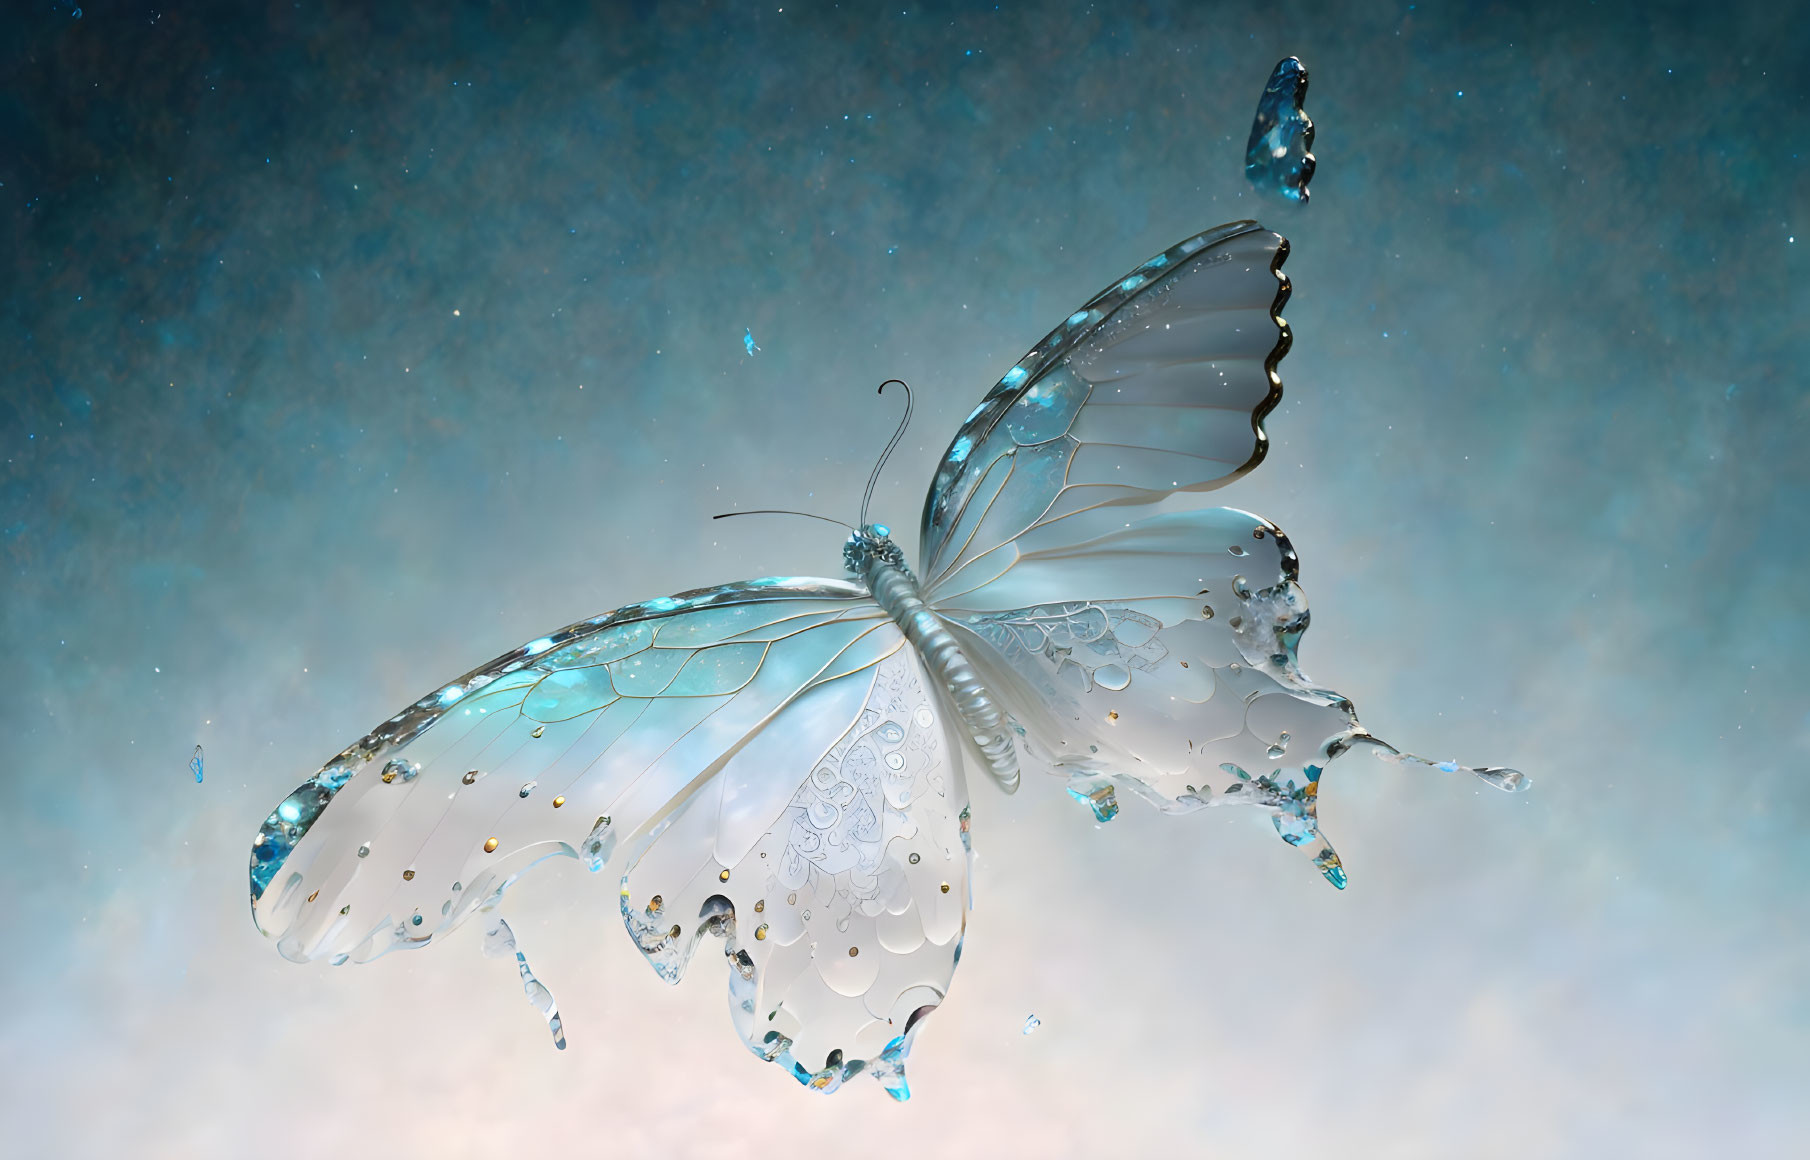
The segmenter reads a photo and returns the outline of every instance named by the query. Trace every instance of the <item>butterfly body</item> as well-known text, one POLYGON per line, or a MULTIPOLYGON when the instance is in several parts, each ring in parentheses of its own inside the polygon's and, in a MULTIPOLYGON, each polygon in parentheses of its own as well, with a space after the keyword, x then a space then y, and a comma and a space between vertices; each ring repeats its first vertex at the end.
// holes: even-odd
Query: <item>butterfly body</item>
POLYGON ((903 552, 892 542, 884 525, 866 525, 850 537, 844 553, 845 566, 860 578, 881 608, 891 617, 941 684, 968 728, 991 776, 1007 792, 1015 791, 1020 781, 1016 751, 1009 738, 1004 715, 948 627, 927 605, 915 577, 907 566, 903 552))
MULTIPOLYGON (((819 1091, 866 1070, 902 1100, 905 1059, 926 1015, 943 1001, 961 951, 970 894, 969 770, 1011 792, 1024 768, 1054 773, 1102 821, 1116 814, 1121 789, 1178 815, 1214 805, 1255 807, 1337 887, 1345 870, 1317 826, 1318 781, 1330 763, 1356 748, 1433 767, 1368 735, 1345 697, 1307 682, 1294 657, 1309 618, 1293 546, 1269 520, 1198 500, 1257 466, 1268 446, 1261 422, 1282 395, 1276 365, 1288 349, 1286 241, 1250 221, 1201 232, 1142 264, 1067 318, 1004 376, 957 432, 926 495, 918 568, 865 510, 844 547, 845 580, 775 576, 632 604, 541 637, 424 696, 329 762, 266 817, 253 842, 249 874, 254 921, 288 959, 362 962, 428 943, 499 903, 511 882, 542 858, 567 855, 619 874, 619 911, 628 934, 660 978, 676 982, 705 944, 723 954, 732 1022, 746 1049, 819 1091)), ((1519 786, 1518 772, 1469 770, 1502 789, 1519 786)))

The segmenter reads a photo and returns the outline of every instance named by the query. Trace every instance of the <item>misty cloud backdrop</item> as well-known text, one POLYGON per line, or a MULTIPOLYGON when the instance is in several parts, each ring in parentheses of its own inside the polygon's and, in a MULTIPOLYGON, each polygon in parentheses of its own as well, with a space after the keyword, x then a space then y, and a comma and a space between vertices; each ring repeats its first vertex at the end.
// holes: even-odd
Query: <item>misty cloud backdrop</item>
POLYGON ((16 4, 0 59, 0 639, 15 689, 0 707, 0 837, 13 947, 0 969, 0 1102, 12 1154, 163 1156, 789 1155, 1522 1157, 1776 1155, 1807 1123, 1806 903, 1810 510, 1806 25, 1774 4, 708 4, 53 4, 16 4), (613 877, 550 861, 511 890, 503 911, 562 1009, 570 1050, 555 1051, 510 962, 484 958, 476 922, 431 949, 338 969, 285 963, 250 924, 245 861, 258 822, 321 762, 436 685, 551 629, 635 600, 751 576, 840 573, 839 533, 811 520, 709 520, 732 508, 793 507, 847 519, 899 412, 879 381, 909 380, 918 415, 878 487, 873 510, 912 541, 931 469, 964 415, 1024 350, 1102 286, 1189 233, 1251 217, 1289 237, 1293 344, 1266 464, 1217 496, 1288 531, 1315 616, 1300 661, 1390 742, 1433 757, 1525 769, 1527 794, 1354 755, 1327 772, 1319 814, 1351 877, 1338 893, 1253 812, 1164 817, 1133 800, 1105 827, 1046 778, 1008 799, 974 777, 975 904, 951 994, 915 1043, 907 1105, 860 1077, 823 1099, 746 1053, 731 1030, 715 962, 667 988, 622 935, 613 877), (1270 68, 1292 54, 1308 67, 1318 169, 1305 207, 1259 196, 1244 182, 1244 141, 1270 68))

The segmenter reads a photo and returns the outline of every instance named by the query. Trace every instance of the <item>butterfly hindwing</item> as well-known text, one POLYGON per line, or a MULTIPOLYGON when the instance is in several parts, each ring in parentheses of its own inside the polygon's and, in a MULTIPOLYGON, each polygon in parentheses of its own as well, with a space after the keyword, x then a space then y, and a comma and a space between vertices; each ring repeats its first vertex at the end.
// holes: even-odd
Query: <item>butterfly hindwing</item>
POLYGON ((1098 535, 1075 544, 1054 543, 1056 529, 1083 530, 1086 521, 1067 521, 1032 534, 1012 569, 989 585, 955 597, 938 609, 1021 730, 1021 748, 1032 762, 1069 778, 1070 791, 1107 816, 1117 807, 1115 789, 1130 790, 1177 814, 1210 805, 1249 804, 1269 811, 1283 840, 1305 850, 1331 882, 1344 885, 1338 857, 1317 830, 1317 781, 1329 761, 1364 735, 1347 699, 1308 682, 1295 665, 1295 647, 1309 619, 1292 549, 1275 525, 1246 512, 1220 508, 1160 513, 1135 522, 1093 520, 1098 535))
POLYGON ((700 944, 717 948, 726 959, 731 1016, 747 1048, 811 1086, 828 1091, 862 1069, 872 1072, 897 1099, 907 1097, 903 1066, 919 1020, 943 1001, 959 954, 968 898, 967 796, 951 719, 921 662, 890 623, 875 632, 896 647, 876 664, 810 688, 698 790, 632 858, 622 883, 621 911, 629 933, 662 978, 676 982, 700 944), (754 783, 787 787, 781 810, 750 813, 740 804, 754 783))

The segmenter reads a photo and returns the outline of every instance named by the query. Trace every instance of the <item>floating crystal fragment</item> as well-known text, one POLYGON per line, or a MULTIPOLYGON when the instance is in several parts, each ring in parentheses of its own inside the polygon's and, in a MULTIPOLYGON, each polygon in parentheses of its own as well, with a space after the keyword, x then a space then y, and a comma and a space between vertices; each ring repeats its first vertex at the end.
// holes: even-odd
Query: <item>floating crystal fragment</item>
POLYGON ((198 743, 194 749, 192 758, 189 766, 194 776, 196 783, 201 783, 203 779, 203 747, 198 743))
POLYGON ((1021 1034, 1027 1036, 1036 1031, 1041 1025, 1041 1020, 1034 1014, 1030 1014, 1024 1022, 1021 1034))
POLYGON ((1076 776, 1070 778, 1066 787, 1071 797, 1090 807, 1097 822, 1105 823, 1116 817, 1119 811, 1113 783, 1102 778, 1090 776, 1076 776))
POLYGON ((1302 109, 1308 86, 1308 72, 1297 58, 1290 57, 1278 62, 1261 96, 1247 145, 1246 178, 1260 191, 1303 203, 1309 200, 1308 184, 1317 165, 1311 151, 1315 128, 1302 109))
POLYGON ((752 335, 751 328, 745 328, 745 332, 743 341, 747 355, 751 356, 761 349, 756 343, 752 335))
MULTIPOLYGON (((518 949, 513 931, 503 918, 495 916, 484 934, 483 951, 487 956, 505 958, 513 956, 528 999, 546 1020, 557 1048, 563 1051, 567 1045, 563 1030, 563 1023, 551 991, 535 977, 522 951, 518 949)), ((413 919, 418 925, 421 920, 418 915, 413 919)))

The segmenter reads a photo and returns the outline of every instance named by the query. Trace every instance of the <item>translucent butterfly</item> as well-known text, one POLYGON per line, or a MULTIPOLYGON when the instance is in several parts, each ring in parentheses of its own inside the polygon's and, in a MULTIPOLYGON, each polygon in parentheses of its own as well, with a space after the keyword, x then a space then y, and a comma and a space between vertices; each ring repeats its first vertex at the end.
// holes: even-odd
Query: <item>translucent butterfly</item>
MULTIPOLYGON (((906 1099, 905 1060, 924 1018, 944 1000, 960 952, 970 895, 969 771, 1014 792, 1025 768, 1056 773, 1102 819, 1124 790, 1174 814, 1225 804, 1257 809, 1336 886, 1345 872, 1317 826, 1316 789, 1328 763, 1355 747, 1454 771, 1465 768, 1402 754, 1365 733, 1346 698, 1307 682, 1294 658, 1309 617, 1291 544, 1273 523, 1240 510, 1200 506, 1200 495, 1250 472, 1267 452, 1263 421, 1282 396, 1276 365, 1289 348, 1285 239, 1247 220, 1197 234, 1142 264, 1075 311, 1006 374, 961 426, 940 463, 925 503, 915 572, 885 526, 861 516, 843 548, 844 579, 777 577, 727 584, 628 606, 534 640, 423 697, 331 761, 267 817, 254 840, 249 871, 254 921, 290 960, 368 961, 397 948, 421 947, 498 901, 524 869, 555 854, 620 871, 620 913, 631 939, 662 979, 677 981, 702 944, 724 960, 731 1020, 748 1050, 822 1091, 864 1070, 906 1099)), ((1522 781, 1512 769, 1469 770, 1503 789, 1522 781)))

